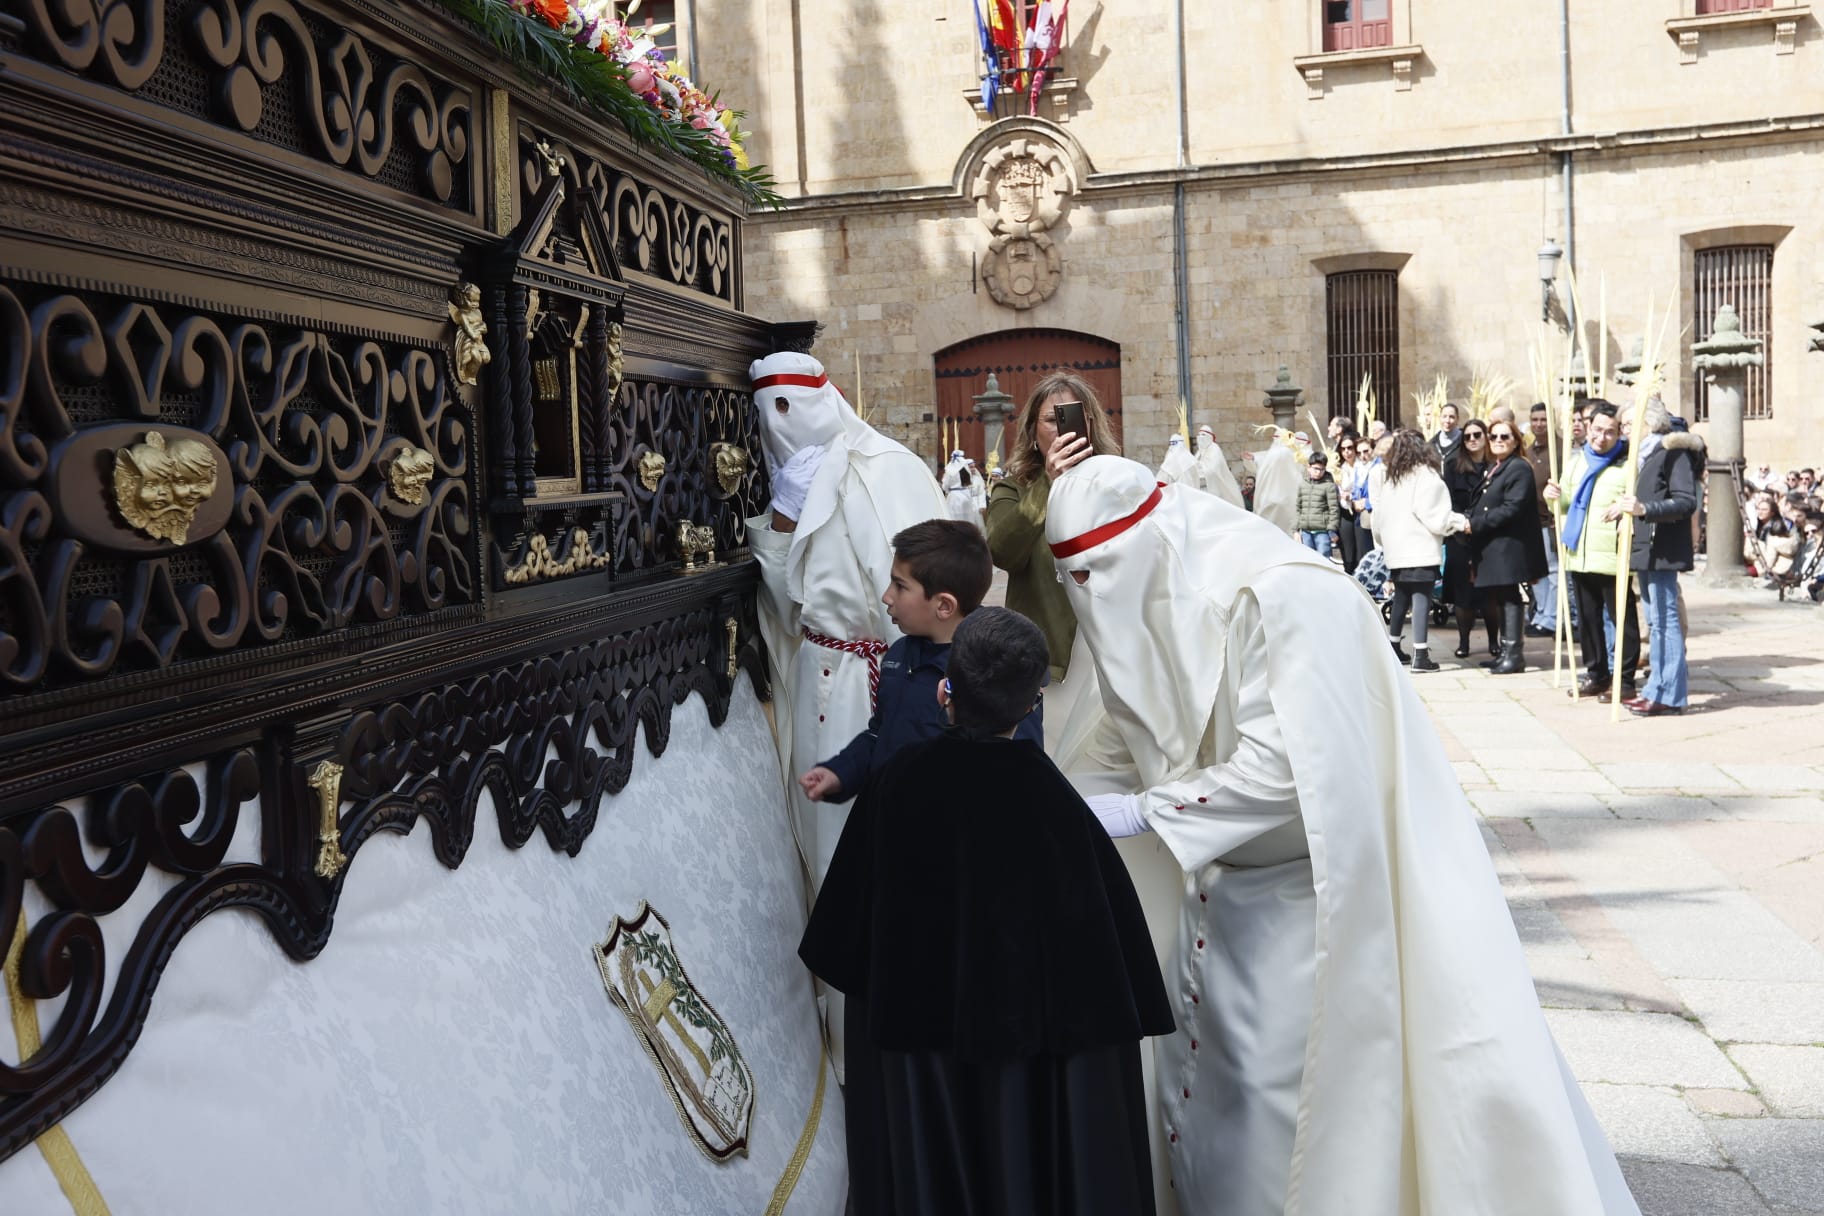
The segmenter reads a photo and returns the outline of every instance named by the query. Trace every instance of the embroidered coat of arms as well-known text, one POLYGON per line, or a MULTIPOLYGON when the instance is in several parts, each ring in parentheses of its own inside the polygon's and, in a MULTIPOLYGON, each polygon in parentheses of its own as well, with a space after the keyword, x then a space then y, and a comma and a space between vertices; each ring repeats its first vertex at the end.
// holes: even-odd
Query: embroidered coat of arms
POLYGON ((674 948, 668 923, 645 902, 631 921, 617 916, 606 941, 593 949, 608 998, 626 1017, 661 1074, 684 1125, 703 1152, 716 1162, 747 1154, 754 1097, 754 1080, 725 1021, 691 982, 674 948))

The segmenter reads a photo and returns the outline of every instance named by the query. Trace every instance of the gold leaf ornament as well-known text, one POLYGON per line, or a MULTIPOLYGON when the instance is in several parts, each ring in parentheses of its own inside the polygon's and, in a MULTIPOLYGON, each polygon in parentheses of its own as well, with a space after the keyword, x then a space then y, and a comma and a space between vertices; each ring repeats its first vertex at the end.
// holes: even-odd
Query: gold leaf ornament
POLYGON ((168 441, 160 432, 150 431, 142 442, 116 451, 113 475, 114 505, 128 525, 150 537, 183 545, 198 510, 215 491, 217 468, 215 455, 208 445, 193 439, 180 438, 168 441))

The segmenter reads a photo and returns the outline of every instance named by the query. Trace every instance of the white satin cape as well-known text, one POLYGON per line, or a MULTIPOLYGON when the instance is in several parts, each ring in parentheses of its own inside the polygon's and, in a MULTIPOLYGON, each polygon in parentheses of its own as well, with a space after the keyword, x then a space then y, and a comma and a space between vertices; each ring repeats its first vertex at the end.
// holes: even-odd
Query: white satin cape
MULTIPOLYGON (((1213 776, 1203 747, 1208 721, 1148 724, 1161 703, 1122 704, 1160 675, 1150 658, 1124 673, 1118 635, 1187 660, 1166 692, 1173 701, 1208 686, 1210 711, 1232 700, 1224 676, 1229 621, 1244 594, 1257 602, 1266 637, 1267 691, 1291 766, 1310 859, 1316 937, 1310 1023, 1297 1097, 1296 1134, 1283 1212, 1300 1216, 1639 1216, 1611 1151, 1545 1024, 1512 920, 1470 808, 1423 708, 1384 642, 1380 620, 1348 578, 1265 522, 1209 496, 1167 487, 1160 509, 1102 550, 1121 549, 1110 564, 1154 563, 1146 594, 1170 586, 1183 633, 1146 608, 1119 621, 1096 621, 1097 601, 1072 581, 1066 584, 1091 644, 1111 718, 1137 760, 1149 818, 1192 800, 1182 791, 1213 776), (1338 698, 1315 677, 1319 656, 1361 656, 1350 698, 1338 698)), ((1087 531, 1081 503, 1070 510, 1072 473, 1053 487, 1047 526, 1054 540, 1087 531)), ((1126 515, 1134 502, 1093 508, 1090 526, 1126 515)), ((1095 549, 1062 566, 1094 567, 1095 549)))

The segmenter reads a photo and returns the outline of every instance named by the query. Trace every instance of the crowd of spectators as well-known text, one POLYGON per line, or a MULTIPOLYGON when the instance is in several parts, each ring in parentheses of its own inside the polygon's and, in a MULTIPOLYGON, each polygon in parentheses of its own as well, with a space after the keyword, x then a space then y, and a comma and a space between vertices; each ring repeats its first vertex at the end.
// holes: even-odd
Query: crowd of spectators
POLYGON ((1743 477, 1745 552, 1751 572, 1765 587, 1779 591, 1783 599, 1789 591, 1806 595, 1814 602, 1824 602, 1824 497, 1815 468, 1792 469, 1780 475, 1764 463, 1743 477))

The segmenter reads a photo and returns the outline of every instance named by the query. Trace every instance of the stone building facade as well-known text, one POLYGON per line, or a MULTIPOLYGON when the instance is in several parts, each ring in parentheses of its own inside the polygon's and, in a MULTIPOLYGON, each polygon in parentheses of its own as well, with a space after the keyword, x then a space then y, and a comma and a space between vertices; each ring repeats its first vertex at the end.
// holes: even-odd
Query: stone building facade
POLYGON ((1749 460, 1813 464, 1824 454, 1824 359, 1806 354, 1810 323, 1824 317, 1824 31, 1811 7, 1782 0, 1621 0, 1568 6, 1541 0, 1500 9, 1434 0, 1360 0, 1244 6, 1151 0, 1072 4, 1064 60, 1030 118, 1025 96, 980 105, 978 33, 970 0, 901 6, 878 0, 694 0, 699 70, 751 117, 753 160, 770 165, 789 203, 751 218, 745 229, 747 301, 761 315, 821 319, 824 362, 886 430, 928 455, 938 451, 937 378, 947 350, 986 333, 1064 331, 1118 344, 1124 433, 1130 455, 1157 462, 1184 398, 1192 427, 1209 422, 1227 447, 1257 445, 1264 390, 1285 363, 1317 419, 1353 408, 1331 364, 1353 350, 1332 297, 1352 273, 1394 296, 1380 355, 1408 420, 1414 391, 1446 375, 1458 400, 1480 368, 1511 376, 1517 406, 1532 400, 1529 350, 1545 339, 1562 358, 1570 277, 1559 271, 1543 322, 1538 250, 1549 237, 1572 254, 1591 337, 1606 297, 1608 363, 1619 363, 1644 331, 1648 306, 1674 309, 1666 397, 1687 415, 1698 411, 1689 354, 1701 309, 1746 290, 1770 318, 1766 397, 1746 428, 1749 460), (1328 18, 1387 15, 1370 48, 1326 53, 1328 18), (1708 289, 1699 280, 1748 259, 1708 289))

